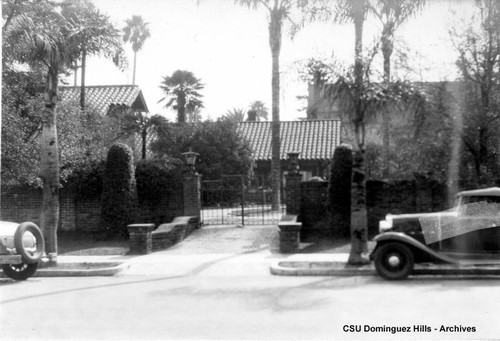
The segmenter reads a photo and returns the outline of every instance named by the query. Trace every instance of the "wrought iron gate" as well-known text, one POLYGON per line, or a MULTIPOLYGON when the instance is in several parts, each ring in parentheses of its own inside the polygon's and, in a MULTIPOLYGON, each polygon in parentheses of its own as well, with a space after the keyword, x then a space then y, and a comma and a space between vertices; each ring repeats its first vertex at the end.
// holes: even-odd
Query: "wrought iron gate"
POLYGON ((204 225, 223 225, 227 224, 232 225, 273 225, 278 223, 285 210, 284 204, 278 210, 273 210, 271 203, 272 191, 268 189, 258 188, 253 188, 245 186, 244 179, 242 175, 227 175, 218 180, 206 180, 202 181, 201 191, 202 199, 202 208, 201 217, 204 225))

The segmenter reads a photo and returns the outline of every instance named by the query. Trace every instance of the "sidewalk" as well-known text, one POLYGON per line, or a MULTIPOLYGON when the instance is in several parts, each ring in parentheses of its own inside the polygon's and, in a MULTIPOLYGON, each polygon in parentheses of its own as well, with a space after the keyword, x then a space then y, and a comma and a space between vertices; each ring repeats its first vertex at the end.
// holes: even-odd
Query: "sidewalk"
MULTIPOLYGON (((333 243, 329 242, 319 243, 303 243, 296 254, 280 254, 278 233, 276 227, 262 226, 246 226, 242 228, 233 226, 210 226, 197 230, 185 240, 165 250, 143 255, 105 255, 101 256, 87 255, 58 255, 58 267, 40 267, 34 277, 103 276, 123 275, 142 276, 183 276, 193 274, 217 276, 232 276, 267 275, 271 274, 281 276, 375 276, 376 272, 373 264, 358 266, 347 265, 351 245, 347 242, 333 243)), ((500 275, 500 267, 460 267, 449 265, 424 264, 415 266, 414 274, 423 275, 500 275)), ((373 249, 373 243, 369 243, 369 249, 373 249)), ((5 277, 2 271, 0 277, 5 277)))

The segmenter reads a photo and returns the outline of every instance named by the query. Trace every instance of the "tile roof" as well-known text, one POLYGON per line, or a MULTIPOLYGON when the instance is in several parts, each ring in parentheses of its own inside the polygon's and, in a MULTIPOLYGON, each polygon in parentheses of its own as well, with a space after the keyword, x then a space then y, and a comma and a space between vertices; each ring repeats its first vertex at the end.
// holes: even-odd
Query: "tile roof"
MULTIPOLYGON (((340 120, 306 120, 304 121, 285 121, 280 122, 280 128, 281 154, 280 159, 284 160, 287 159, 287 153, 293 151, 300 152, 299 159, 304 160, 330 160, 333 155, 335 147, 340 144, 340 120)), ((242 122, 238 123, 238 128, 242 134, 248 141, 254 153, 254 159, 260 161, 271 160, 271 126, 272 122, 262 121, 257 122, 242 122)))
MULTIPOLYGON (((86 86, 86 103, 96 108, 103 115, 107 114, 111 105, 125 105, 135 109, 138 111, 149 112, 141 90, 135 85, 111 85, 109 86, 86 86)), ((62 86, 59 88, 62 101, 79 101, 80 95, 80 86, 62 86)))

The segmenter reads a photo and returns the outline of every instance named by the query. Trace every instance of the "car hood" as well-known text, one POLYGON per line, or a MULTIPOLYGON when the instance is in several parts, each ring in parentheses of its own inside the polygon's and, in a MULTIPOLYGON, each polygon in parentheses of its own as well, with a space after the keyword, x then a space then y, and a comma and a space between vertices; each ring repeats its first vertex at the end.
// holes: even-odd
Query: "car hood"
POLYGON ((457 217, 458 215, 457 211, 454 209, 450 210, 444 211, 439 212, 427 213, 400 214, 391 214, 387 216, 394 221, 395 220, 401 221, 402 220, 416 220, 424 218, 432 218, 457 217))
POLYGON ((14 236, 15 233, 19 225, 18 223, 4 221, 0 221, 0 236, 14 236))

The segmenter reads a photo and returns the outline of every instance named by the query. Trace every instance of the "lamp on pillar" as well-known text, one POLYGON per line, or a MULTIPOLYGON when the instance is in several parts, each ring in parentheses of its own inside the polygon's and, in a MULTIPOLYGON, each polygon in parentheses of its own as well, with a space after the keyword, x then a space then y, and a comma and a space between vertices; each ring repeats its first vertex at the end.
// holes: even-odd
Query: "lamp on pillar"
POLYGON ((199 155, 198 153, 192 151, 191 147, 188 152, 185 152, 181 154, 185 157, 186 166, 187 165, 190 172, 194 174, 196 173, 195 168, 195 166, 196 160, 199 155))
POLYGON ((287 152, 288 158, 288 170, 289 174, 293 174, 295 175, 299 174, 299 170, 300 168, 299 164, 299 160, 298 160, 300 152, 291 151, 293 152, 287 152))

